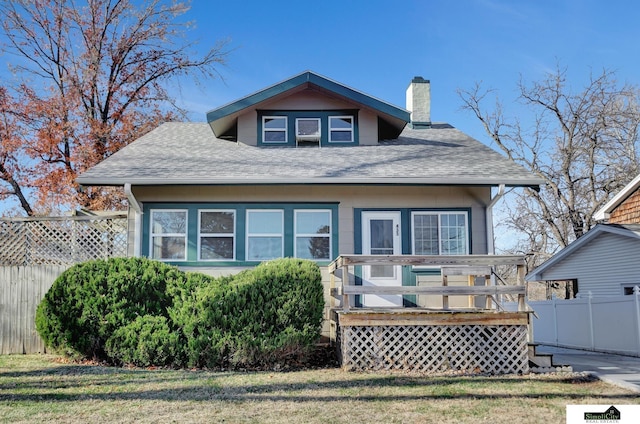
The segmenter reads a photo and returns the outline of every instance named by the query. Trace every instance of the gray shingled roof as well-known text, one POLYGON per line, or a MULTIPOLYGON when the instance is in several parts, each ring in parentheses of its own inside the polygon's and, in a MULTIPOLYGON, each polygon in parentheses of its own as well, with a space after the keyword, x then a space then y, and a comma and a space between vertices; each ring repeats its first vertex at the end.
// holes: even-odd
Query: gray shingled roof
POLYGON ((533 186, 543 183, 527 171, 481 143, 447 124, 434 124, 431 129, 415 130, 406 128, 398 139, 384 141, 375 146, 319 147, 294 148, 290 147, 255 147, 216 138, 207 123, 166 123, 132 143, 78 177, 78 183, 85 185, 167 185, 190 184, 288 184, 307 183, 330 184, 422 184, 455 185, 494 185, 533 186))

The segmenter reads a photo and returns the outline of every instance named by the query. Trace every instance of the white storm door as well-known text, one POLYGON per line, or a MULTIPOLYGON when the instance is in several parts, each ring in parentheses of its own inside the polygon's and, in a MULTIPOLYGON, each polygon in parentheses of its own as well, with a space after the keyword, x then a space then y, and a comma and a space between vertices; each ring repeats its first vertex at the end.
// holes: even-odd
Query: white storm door
MULTIPOLYGON (((364 255, 400 255, 402 251, 401 246, 401 214, 397 211, 362 212, 362 243, 364 255)), ((401 266, 385 265, 363 266, 363 285, 380 286, 402 286, 402 271, 401 266)), ((402 295, 362 295, 362 303, 364 307, 373 306, 403 306, 402 295)))

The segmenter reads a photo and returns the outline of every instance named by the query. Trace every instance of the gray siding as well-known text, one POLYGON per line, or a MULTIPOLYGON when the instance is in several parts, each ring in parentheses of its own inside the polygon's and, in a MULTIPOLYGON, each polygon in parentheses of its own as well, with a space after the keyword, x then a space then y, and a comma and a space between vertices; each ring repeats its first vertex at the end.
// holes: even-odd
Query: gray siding
POLYGON ((584 295, 590 290, 594 296, 617 296, 622 294, 622 284, 640 284, 640 241, 634 238, 608 233, 603 233, 562 261, 548 270, 543 275, 543 280, 578 279, 578 292, 584 295))

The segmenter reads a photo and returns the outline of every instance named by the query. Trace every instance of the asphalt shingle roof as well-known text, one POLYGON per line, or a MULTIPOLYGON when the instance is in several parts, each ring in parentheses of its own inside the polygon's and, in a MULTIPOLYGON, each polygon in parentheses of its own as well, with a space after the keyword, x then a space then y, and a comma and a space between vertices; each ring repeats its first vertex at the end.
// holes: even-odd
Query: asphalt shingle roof
POLYGON ((383 141, 374 146, 308 147, 301 148, 285 147, 255 147, 216 138, 207 123, 166 123, 132 143, 78 177, 78 183, 86 185, 166 185, 189 184, 284 184, 309 183, 332 184, 410 184, 489 185, 503 184, 516 186, 539 185, 541 181, 525 170, 483 144, 447 124, 435 124, 429 129, 414 130, 406 127, 398 139, 383 141))

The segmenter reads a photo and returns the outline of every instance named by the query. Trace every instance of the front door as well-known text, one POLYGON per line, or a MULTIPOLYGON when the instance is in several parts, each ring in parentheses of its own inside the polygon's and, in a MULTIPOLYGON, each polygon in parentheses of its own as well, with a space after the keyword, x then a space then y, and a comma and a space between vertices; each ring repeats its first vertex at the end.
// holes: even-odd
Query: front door
MULTIPOLYGON (((402 251, 401 246, 401 216, 399 211, 371 211, 362 213, 362 243, 364 255, 400 255, 402 251)), ((402 271, 401 266, 373 265, 371 266, 363 266, 362 274, 363 278, 363 285, 382 286, 402 286, 402 271)), ((362 303, 363 307, 374 306, 403 306, 402 295, 362 295, 362 303)))

